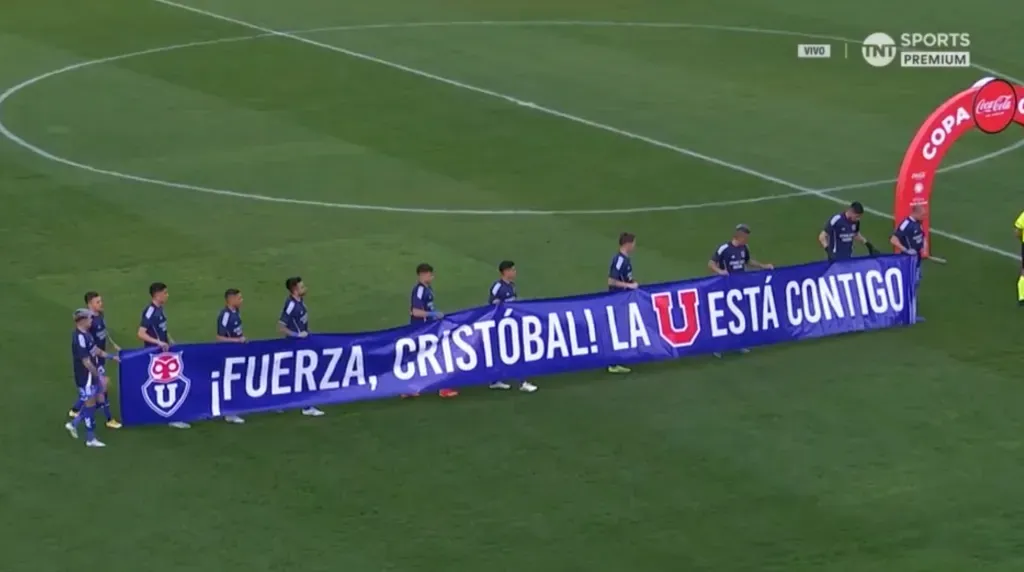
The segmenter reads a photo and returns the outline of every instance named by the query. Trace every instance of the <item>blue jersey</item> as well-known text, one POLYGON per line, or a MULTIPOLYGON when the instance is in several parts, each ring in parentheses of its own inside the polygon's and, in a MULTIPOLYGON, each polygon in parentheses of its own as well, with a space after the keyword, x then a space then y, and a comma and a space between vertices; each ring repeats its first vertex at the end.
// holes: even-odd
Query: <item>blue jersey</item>
MULTIPOLYGON (((611 261, 608 276, 610 279, 625 283, 634 283, 633 270, 630 258, 618 251, 611 261)), ((622 291, 624 288, 609 285, 609 291, 622 291)))
MULTIPOLYGON (((899 224, 892 234, 905 249, 912 249, 920 253, 925 247, 925 237, 923 228, 921 222, 916 220, 911 217, 907 217, 899 224)), ((921 263, 921 257, 918 256, 917 261, 920 266, 921 263)))
POLYGON ((309 331, 308 316, 307 309, 302 299, 297 299, 290 295, 285 302, 279 320, 289 331, 300 333, 309 331))
POLYGON ((859 232, 859 221, 852 221, 847 218, 845 213, 840 213, 833 216, 827 221, 823 230, 828 236, 828 249, 833 259, 842 260, 853 258, 854 241, 859 232))
MULTIPOLYGON (((107 348, 107 340, 108 336, 104 313, 95 311, 92 315, 92 324, 89 330, 94 340, 95 345, 100 349, 105 351, 107 348)), ((95 361, 100 370, 100 373, 104 373, 103 369, 105 365, 105 359, 101 357, 97 357, 95 361)))
POLYGON ((730 241, 719 246, 712 256, 712 261, 721 269, 733 273, 744 272, 751 259, 749 248, 745 245, 736 245, 730 241))
POLYGON ((72 333, 71 348, 74 377, 76 385, 80 388, 84 388, 92 385, 98 381, 93 379, 90 371, 82 361, 88 359, 95 365, 96 354, 97 350, 93 336, 87 331, 83 331, 76 328, 72 333))
POLYGON ((220 312, 217 319, 217 335, 221 337, 232 338, 239 338, 243 337, 242 321, 240 315, 240 311, 225 307, 220 312))
MULTIPOLYGON (((140 327, 144 329, 149 336, 165 343, 169 341, 169 336, 167 320, 163 307, 151 303, 143 311, 140 323, 140 327)), ((148 347, 155 345, 145 341, 144 345, 148 347)))
POLYGON ((497 280, 492 285, 490 289, 488 303, 491 304, 499 304, 507 302, 515 302, 517 295, 516 286, 514 282, 507 282, 504 280, 497 280))
POLYGON ((434 295, 431 287, 421 283, 417 283, 412 290, 410 304, 410 324, 416 324, 428 322, 431 318, 419 318, 411 315, 411 310, 416 309, 428 312, 435 312, 434 295))
POLYGON ((96 346, 105 351, 107 347, 107 329, 105 321, 105 315, 101 312, 94 312, 92 315, 92 324, 90 328, 90 332, 94 339, 96 346))

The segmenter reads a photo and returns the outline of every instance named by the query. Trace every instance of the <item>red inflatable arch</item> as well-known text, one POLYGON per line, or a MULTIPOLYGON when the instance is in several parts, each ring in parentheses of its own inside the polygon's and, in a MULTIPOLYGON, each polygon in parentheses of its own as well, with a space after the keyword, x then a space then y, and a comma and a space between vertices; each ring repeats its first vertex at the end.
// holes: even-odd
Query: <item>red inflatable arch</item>
MULTIPOLYGON (((989 77, 983 79, 946 101, 927 118, 914 137, 904 157, 896 182, 894 216, 896 225, 910 214, 913 205, 928 207, 936 173, 944 156, 953 143, 965 133, 975 128, 985 133, 994 134, 1005 130, 1013 123, 1024 126, 1024 86, 1014 84, 1002 79, 989 77)), ((930 217, 926 217, 924 224, 926 237, 930 236, 930 217)), ((930 240, 927 240, 923 256, 930 255, 930 240)))

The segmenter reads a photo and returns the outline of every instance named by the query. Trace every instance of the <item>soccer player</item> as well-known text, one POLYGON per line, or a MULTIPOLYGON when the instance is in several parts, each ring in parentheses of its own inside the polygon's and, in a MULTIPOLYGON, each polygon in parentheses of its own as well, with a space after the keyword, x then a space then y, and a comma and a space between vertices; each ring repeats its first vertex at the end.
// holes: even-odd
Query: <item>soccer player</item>
MULTIPOLYGON (((85 293, 84 298, 87 307, 92 313, 90 332, 97 347, 101 350, 106 351, 109 342, 115 354, 121 351, 120 347, 110 338, 106 328, 103 298, 98 292, 90 291, 85 293)), ((106 427, 113 429, 118 429, 122 427, 121 423, 114 419, 110 409, 108 393, 109 381, 105 368, 105 358, 97 357, 96 363, 99 374, 99 380, 100 388, 97 394, 97 404, 104 412, 106 419, 106 427)), ((69 417, 73 418, 77 416, 84 402, 80 397, 69 413, 69 417)))
POLYGON ((818 236, 818 242, 825 251, 829 261, 847 260, 853 257, 854 241, 864 244, 870 255, 874 256, 879 253, 875 248, 860 232, 860 221, 864 212, 863 205, 859 202, 852 202, 849 207, 842 212, 834 215, 827 221, 823 229, 818 236))
MULTIPOLYGON (((409 310, 410 324, 423 324, 443 318, 443 314, 435 309, 434 294, 432 288, 432 282, 434 278, 434 269, 430 264, 422 263, 416 266, 417 282, 412 290, 409 310)), ((452 389, 441 389, 438 394, 441 398, 452 398, 457 396, 458 392, 452 389)), ((402 395, 403 398, 418 397, 419 393, 402 395)))
POLYGON ((1015 222, 1015 236, 1021 241, 1022 263, 1021 272, 1017 282, 1018 292, 1018 305, 1024 307, 1024 211, 1017 218, 1015 222))
MULTIPOLYGON (((712 255, 707 267, 714 273, 723 276, 744 272, 748 269, 762 269, 769 270, 774 269, 774 265, 760 262, 752 258, 748 244, 751 230, 747 225, 739 224, 735 228, 732 238, 718 247, 712 255)), ((749 353, 749 349, 743 348, 738 351, 744 354, 749 353)), ((722 355, 717 352, 713 355, 721 359, 722 355)))
POLYGON ((84 420, 86 428, 86 447, 105 447, 105 444, 96 438, 94 416, 99 388, 100 373, 97 364, 97 359, 107 359, 118 360, 117 356, 108 354, 97 346, 90 331, 93 314, 91 310, 84 308, 74 311, 75 329, 72 333, 71 346, 74 377, 82 407, 72 420, 65 424, 65 428, 73 438, 78 439, 78 426, 84 420))
MULTIPOLYGON (((633 278, 633 270, 630 257, 635 249, 636 236, 628 231, 620 234, 618 243, 620 247, 611 261, 608 273, 607 283, 609 292, 618 292, 637 289, 639 285, 633 278)), ((607 372, 619 374, 631 372, 631 369, 621 365, 611 365, 607 367, 607 372)))
MULTIPOLYGON (((309 336, 308 313, 304 300, 307 293, 307 289, 302 278, 297 275, 286 279, 285 284, 288 294, 277 325, 278 332, 288 338, 305 338, 309 336)), ((325 412, 315 407, 307 407, 302 410, 302 415, 316 417, 323 416, 325 412)))
MULTIPOLYGON (((162 351, 167 351, 174 342, 169 333, 164 307, 169 296, 167 285, 161 282, 155 282, 150 285, 149 290, 151 301, 143 311, 136 337, 143 342, 145 347, 158 347, 162 351)), ((190 425, 184 422, 171 422, 170 426, 179 429, 189 429, 190 425)))
MULTIPOLYGON (((916 257, 915 282, 919 285, 921 279, 922 263, 921 253, 926 246, 924 232, 922 224, 925 211, 923 205, 913 205, 909 216, 899 223, 890 238, 890 243, 895 249, 897 253, 916 257)), ((925 322, 924 317, 917 316, 916 322, 925 322)))
MULTIPOLYGON (((238 289, 230 288, 224 292, 225 306, 220 312, 217 319, 217 332, 216 339, 221 342, 234 343, 243 343, 247 341, 243 334, 242 321, 240 315, 240 310, 243 300, 241 293, 238 289)), ((234 424, 244 424, 244 419, 236 415, 228 415, 224 417, 226 422, 234 424)))
MULTIPOLYGON (((489 292, 489 304, 498 305, 515 302, 517 298, 517 293, 515 281, 517 271, 514 262, 506 260, 498 264, 499 278, 492 285, 489 292)), ((534 392, 539 388, 535 385, 523 379, 519 387, 522 392, 534 392)), ((510 389, 511 385, 501 380, 490 384, 490 389, 506 390, 510 389)))

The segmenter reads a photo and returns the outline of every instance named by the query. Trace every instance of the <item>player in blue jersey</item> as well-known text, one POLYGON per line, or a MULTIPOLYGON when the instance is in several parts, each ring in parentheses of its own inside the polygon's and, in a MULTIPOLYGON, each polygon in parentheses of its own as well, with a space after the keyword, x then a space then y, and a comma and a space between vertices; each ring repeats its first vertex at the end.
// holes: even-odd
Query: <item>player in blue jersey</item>
MULTIPOLYGON (((723 276, 742 273, 749 269, 760 269, 769 270, 774 269, 774 265, 760 262, 752 258, 748 244, 751 231, 747 225, 741 224, 736 226, 732 238, 718 247, 712 255, 708 263, 708 267, 713 273, 723 276)), ((749 353, 749 349, 741 348, 740 353, 749 353)), ((722 357, 720 353, 715 352, 715 357, 722 357)))
MULTIPOLYGON (((169 333, 167 318, 165 312, 165 305, 169 296, 167 285, 161 282, 154 282, 149 286, 150 302, 143 310, 137 334, 137 338, 142 341, 146 348, 158 348, 166 353, 174 342, 169 333)), ((187 429, 191 427, 188 423, 178 421, 170 423, 169 426, 179 429, 187 429)))
MULTIPOLYGON (((96 345, 99 349, 106 351, 109 344, 115 354, 122 350, 109 335, 105 320, 103 297, 98 292, 90 291, 85 293, 84 298, 87 308, 93 313, 90 330, 96 345)), ((110 407, 108 394, 109 378, 106 372, 105 358, 97 358, 97 368, 99 372, 99 379, 100 389, 97 395, 97 405, 104 412, 106 419, 106 427, 113 429, 118 429, 122 427, 121 423, 114 419, 110 407)), ((78 399, 69 413, 69 417, 74 418, 79 412, 83 404, 82 400, 78 399)))
POLYGON ((864 212, 863 204, 853 201, 847 209, 829 218, 818 236, 818 241, 824 250, 829 261, 847 260, 853 257, 854 241, 864 244, 870 255, 874 256, 879 253, 875 248, 860 232, 860 221, 864 212))
MULTIPOLYGON (((432 285, 434 277, 434 269, 430 264, 422 263, 416 267, 417 281, 411 292, 409 315, 410 324, 423 324, 442 319, 444 314, 436 310, 432 285)), ((452 398, 458 396, 458 392, 452 389, 440 389, 438 395, 443 398, 452 398)), ((419 397, 418 394, 403 394, 403 398, 419 397)))
POLYGON ((105 444, 96 438, 94 415, 97 403, 97 396, 101 389, 99 382, 100 376, 97 359, 119 360, 117 356, 109 354, 97 347, 90 331, 93 314, 91 310, 83 308, 74 312, 75 329, 72 333, 71 346, 73 373, 79 396, 83 404, 80 410, 73 419, 65 424, 65 428, 73 438, 78 439, 78 426, 84 421, 87 433, 86 442, 87 447, 105 447, 105 444))
MULTIPOLYGON (((244 336, 240 311, 243 300, 241 293, 238 289, 231 288, 225 291, 225 307, 218 313, 216 329, 216 339, 221 342, 234 343, 244 343, 248 340, 244 336)), ((229 423, 244 424, 244 419, 236 415, 228 415, 223 418, 229 423)))
MULTIPOLYGON (((301 339, 309 336, 309 321, 307 308, 305 302, 305 297, 307 293, 307 289, 302 278, 298 276, 286 278, 285 285, 288 295, 284 303, 277 326, 278 332, 289 338, 301 339)), ((323 416, 325 412, 315 407, 307 407, 302 410, 302 415, 316 417, 323 416)))
MULTIPOLYGON (((634 280, 631 256, 635 249, 636 236, 631 233, 625 232, 619 235, 619 248, 611 261, 608 273, 607 283, 609 292, 619 292, 631 290, 638 288, 638 283, 634 280)), ((606 369, 610 373, 630 373, 630 369, 621 365, 611 365, 606 369)))
MULTIPOLYGON (((926 241, 923 224, 926 209, 921 205, 913 205, 909 216, 899 223, 890 238, 890 243, 895 249, 897 253, 912 256, 916 258, 915 278, 916 284, 920 284, 922 269, 922 253, 926 248, 926 241)), ((916 322, 925 322, 924 318, 917 316, 916 322)))
MULTIPOLYGON (((494 305, 502 305, 515 302, 517 298, 517 290, 515 282, 517 271, 514 262, 506 260, 498 264, 499 279, 494 282, 489 290, 488 303, 494 305)), ((537 390, 537 386, 523 379, 518 387, 524 392, 533 392, 537 390)), ((511 388, 511 384, 501 381, 490 384, 490 389, 507 390, 511 388)))

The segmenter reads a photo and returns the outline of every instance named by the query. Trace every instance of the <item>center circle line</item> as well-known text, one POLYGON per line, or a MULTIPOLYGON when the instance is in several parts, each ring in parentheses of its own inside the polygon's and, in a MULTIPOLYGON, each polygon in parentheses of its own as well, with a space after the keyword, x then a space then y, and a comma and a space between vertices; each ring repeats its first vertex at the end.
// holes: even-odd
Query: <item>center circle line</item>
MULTIPOLYGON (((894 182, 895 179, 863 182, 826 188, 814 191, 800 191, 730 200, 674 205, 610 209, 537 210, 533 209, 459 209, 404 207, 333 202, 279 197, 163 180, 97 167, 56 155, 29 142, 9 129, 3 122, 3 106, 20 91, 53 77, 92 66, 138 57, 183 49, 247 41, 278 36, 279 32, 246 35, 165 46, 76 63, 32 77, 0 93, 0 134, 12 142, 45 159, 84 171, 129 181, 221 196, 275 203, 354 210, 422 214, 474 215, 596 215, 675 211, 749 204, 873 186, 894 182)), ((632 27, 695 29, 851 41, 837 36, 769 29, 706 24, 596 21, 484 21, 387 23, 322 27, 286 32, 295 35, 307 35, 330 32, 382 29, 471 26, 525 26, 632 27)), ((946 172, 976 164, 1019 148, 1024 143, 1024 138, 1009 146, 988 154, 942 168, 938 172, 946 172)))

